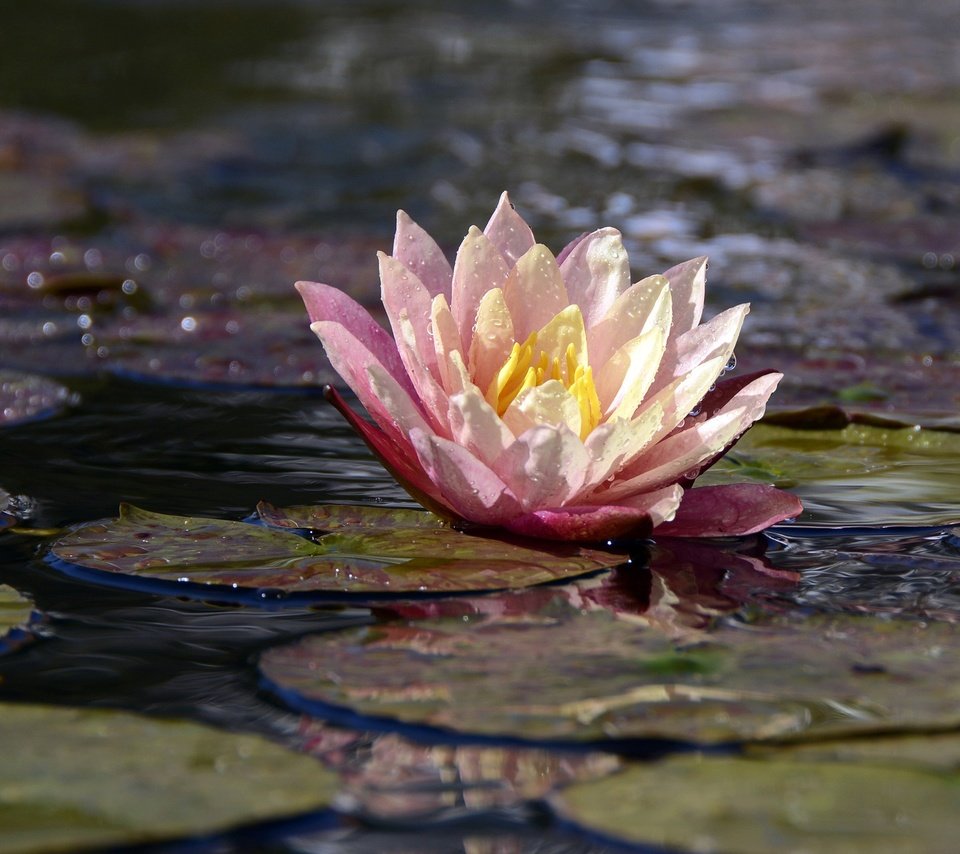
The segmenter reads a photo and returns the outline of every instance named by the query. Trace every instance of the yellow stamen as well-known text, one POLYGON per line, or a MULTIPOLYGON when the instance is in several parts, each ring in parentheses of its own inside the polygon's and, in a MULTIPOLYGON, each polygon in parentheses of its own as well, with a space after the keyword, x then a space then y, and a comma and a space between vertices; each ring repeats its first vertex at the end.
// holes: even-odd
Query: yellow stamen
POLYGON ((533 331, 522 344, 514 343, 510 353, 490 384, 486 396, 487 401, 502 416, 516 397, 522 392, 551 380, 560 381, 576 400, 580 409, 581 417, 580 439, 585 439, 600 422, 602 416, 600 403, 590 366, 579 364, 577 349, 573 343, 568 344, 563 356, 550 359, 546 352, 540 351, 535 363, 534 358, 537 341, 537 333, 533 331))

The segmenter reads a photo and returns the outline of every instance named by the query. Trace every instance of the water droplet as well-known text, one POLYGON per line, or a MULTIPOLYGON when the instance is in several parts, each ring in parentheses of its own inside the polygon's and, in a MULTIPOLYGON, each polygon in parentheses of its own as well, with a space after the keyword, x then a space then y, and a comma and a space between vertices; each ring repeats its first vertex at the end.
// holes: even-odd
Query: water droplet
POLYGON ((733 353, 724 367, 723 372, 724 373, 731 371, 735 369, 737 365, 737 358, 735 353, 733 353))
POLYGON ((256 594, 259 599, 267 601, 268 600, 272 601, 285 599, 287 595, 287 592, 281 588, 274 588, 267 587, 263 588, 258 588, 256 594))

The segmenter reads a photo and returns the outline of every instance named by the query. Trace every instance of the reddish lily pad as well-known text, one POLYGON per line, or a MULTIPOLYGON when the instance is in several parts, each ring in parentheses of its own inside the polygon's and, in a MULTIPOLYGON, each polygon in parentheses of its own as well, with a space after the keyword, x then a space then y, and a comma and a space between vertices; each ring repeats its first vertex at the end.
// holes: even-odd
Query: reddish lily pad
POLYGON ((164 515, 124 505, 118 519, 91 523, 79 528, 53 544, 52 557, 71 565, 68 569, 106 583, 229 598, 253 596, 269 599, 315 597, 348 594, 448 593, 525 587, 573 577, 623 563, 625 556, 574 547, 553 547, 467 535, 436 523, 429 515, 419 510, 411 524, 411 511, 381 508, 299 511, 299 520, 274 509, 267 516, 298 528, 339 515, 339 528, 314 540, 289 532, 242 522, 164 515), (351 517, 360 517, 360 525, 348 525, 351 517))
POLYGON ((329 718, 346 710, 368 716, 374 726, 385 718, 423 728, 434 738, 454 732, 465 738, 515 737, 535 740, 680 739, 708 743, 748 740, 796 740, 852 733, 960 726, 960 656, 952 654, 960 642, 960 629, 953 625, 848 617, 776 618, 746 630, 732 625, 680 645, 655 627, 646 629, 603 610, 589 611, 555 600, 546 608, 507 620, 470 617, 413 621, 308 637, 263 653, 259 668, 273 691, 298 709, 329 718))
POLYGON ((960 523, 960 496, 956 490, 960 479, 960 434, 916 427, 898 428, 852 422, 841 429, 796 429, 766 424, 755 425, 728 456, 703 477, 701 483, 750 480, 771 483, 798 495, 805 509, 798 521, 807 526, 948 526, 960 523))
POLYGON ((48 852, 131 845, 224 831, 237 825, 282 818, 325 809, 337 792, 337 777, 312 758, 294 753, 259 736, 223 732, 193 722, 159 720, 117 711, 84 710, 28 705, 0 705, 0 736, 5 744, 18 746, 6 752, 0 768, 0 849, 6 852, 48 852))

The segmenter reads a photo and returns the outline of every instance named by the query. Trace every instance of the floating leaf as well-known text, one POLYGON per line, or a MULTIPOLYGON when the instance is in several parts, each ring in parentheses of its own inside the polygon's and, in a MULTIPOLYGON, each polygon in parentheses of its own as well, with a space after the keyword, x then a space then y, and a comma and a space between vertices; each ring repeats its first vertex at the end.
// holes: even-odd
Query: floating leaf
POLYGON ((341 594, 443 593, 518 588, 570 578, 624 562, 624 556, 576 547, 549 547, 469 535, 444 527, 424 512, 384 508, 296 509, 294 516, 275 510, 263 511, 275 522, 299 528, 319 521, 336 529, 314 541, 289 532, 241 522, 157 514, 124 505, 118 519, 85 524, 54 544, 51 555, 72 565, 70 571, 98 581, 127 586, 147 586, 170 594, 171 586, 196 595, 236 598, 251 594, 270 599, 341 594), (351 517, 359 520, 355 527, 348 524, 351 517), (386 524, 395 517, 400 527, 386 524))
POLYGON ((314 505, 277 508, 266 502, 261 502, 257 509, 258 515, 264 523, 272 527, 325 531, 344 530, 389 532, 404 529, 442 530, 450 527, 437 516, 418 509, 395 508, 361 505, 314 505))
POLYGON ((647 764, 636 764, 615 775, 570 786, 553 801, 559 812, 579 825, 622 840, 675 850, 724 851, 763 854, 772 851, 829 851, 835 854, 866 854, 877 851, 896 851, 905 854, 953 850, 956 844, 956 803, 960 776, 952 768, 948 773, 935 769, 783 759, 760 760, 685 755, 647 764))
POLYGON ((838 430, 803 430, 760 424, 746 434, 734 451, 702 478, 702 484, 749 478, 786 488, 801 498, 805 509, 799 523, 820 526, 850 525, 859 526, 944 526, 960 523, 960 496, 956 490, 960 479, 960 434, 916 428, 895 429, 854 423, 838 430))
POLYGON ((0 584, 0 652, 15 645, 27 637, 27 633, 18 631, 20 627, 26 626, 33 610, 32 603, 13 588, 4 584, 0 584))
POLYGON ((73 402, 73 395, 67 388, 43 377, 12 371, 0 371, 0 426, 9 426, 55 415, 73 402))
POLYGON ((6 852, 71 851, 94 846, 128 845, 222 831, 235 826, 326 809, 337 788, 337 777, 310 757, 296 754, 258 736, 223 732, 193 722, 152 719, 118 711, 97 711, 26 705, 1 705, 0 710, 0 740, 17 748, 6 750, 0 768, 0 849, 6 852))
POLYGON ((960 643, 960 630, 951 625, 847 617, 770 620, 749 630, 728 626, 679 646, 662 632, 617 619, 608 611, 584 611, 573 598, 563 603, 560 593, 547 607, 508 619, 475 617, 413 621, 307 637, 289 645, 268 650, 261 658, 260 669, 275 693, 298 708, 323 717, 341 710, 469 735, 553 739, 675 738, 710 743, 749 739, 799 739, 832 734, 960 725, 960 656, 953 654, 960 643))

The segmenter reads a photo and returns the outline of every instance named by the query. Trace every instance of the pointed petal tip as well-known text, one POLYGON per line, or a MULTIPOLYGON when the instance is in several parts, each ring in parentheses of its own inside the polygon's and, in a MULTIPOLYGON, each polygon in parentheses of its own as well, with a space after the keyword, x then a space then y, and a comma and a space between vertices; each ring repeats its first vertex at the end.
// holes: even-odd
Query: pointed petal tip
POLYGON ((737 483, 728 485, 699 487, 686 490, 675 518, 657 527, 654 534, 683 537, 709 537, 742 536, 757 533, 787 519, 796 518, 803 510, 802 503, 795 495, 768 485, 755 483, 737 483))

